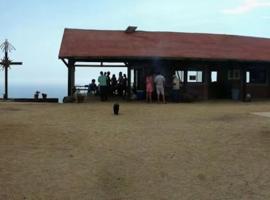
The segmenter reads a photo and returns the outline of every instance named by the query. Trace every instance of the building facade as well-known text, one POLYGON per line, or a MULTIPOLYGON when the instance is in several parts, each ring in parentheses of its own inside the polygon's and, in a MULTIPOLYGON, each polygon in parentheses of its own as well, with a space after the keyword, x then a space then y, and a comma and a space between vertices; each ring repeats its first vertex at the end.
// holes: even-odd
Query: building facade
POLYGON ((72 88, 75 84, 75 67, 105 67, 103 66, 113 67, 117 66, 117 63, 122 63, 127 68, 128 74, 128 81, 129 95, 133 86, 138 90, 145 90, 145 74, 161 72, 166 77, 166 91, 168 96, 172 87, 172 76, 175 74, 181 79, 183 92, 190 95, 198 99, 234 99, 243 100, 248 93, 254 98, 270 98, 270 39, 262 38, 228 35, 166 32, 156 32, 136 31, 134 27, 130 27, 125 31, 93 30, 69 29, 65 29, 59 53, 59 58, 66 64, 68 71, 68 95, 72 95, 72 88))

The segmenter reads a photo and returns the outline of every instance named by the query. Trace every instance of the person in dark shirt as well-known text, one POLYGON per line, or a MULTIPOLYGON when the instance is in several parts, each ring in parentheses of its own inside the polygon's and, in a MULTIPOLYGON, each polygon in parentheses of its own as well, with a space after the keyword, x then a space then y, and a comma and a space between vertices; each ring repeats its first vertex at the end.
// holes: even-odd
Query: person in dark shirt
POLYGON ((116 94, 117 86, 117 80, 115 74, 113 74, 112 77, 111 81, 112 93, 115 94, 116 94))
POLYGON ((95 79, 92 79, 92 82, 89 84, 88 91, 89 94, 93 94, 96 95, 97 93, 97 86, 95 82, 95 79))
POLYGON ((108 70, 107 75, 107 91, 108 95, 111 95, 112 93, 111 82, 110 73, 108 70))
POLYGON ((118 95, 122 97, 123 95, 123 77, 122 72, 119 72, 118 83, 118 95))

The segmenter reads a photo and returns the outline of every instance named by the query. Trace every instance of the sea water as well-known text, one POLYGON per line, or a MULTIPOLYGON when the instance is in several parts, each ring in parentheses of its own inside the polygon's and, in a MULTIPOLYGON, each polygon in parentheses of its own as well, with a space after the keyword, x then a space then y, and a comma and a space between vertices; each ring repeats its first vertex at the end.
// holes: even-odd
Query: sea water
MULTIPOLYGON (((44 93, 48 94, 47 95, 47 98, 58 98, 60 103, 61 102, 62 102, 64 96, 67 96, 67 86, 63 84, 64 85, 56 84, 10 84, 8 90, 9 99, 10 98, 34 98, 34 94, 38 91, 40 92, 40 98, 42 98, 41 94, 44 93)), ((0 88, 0 94, 2 98, 4 93, 4 88, 2 85, 0 88)))

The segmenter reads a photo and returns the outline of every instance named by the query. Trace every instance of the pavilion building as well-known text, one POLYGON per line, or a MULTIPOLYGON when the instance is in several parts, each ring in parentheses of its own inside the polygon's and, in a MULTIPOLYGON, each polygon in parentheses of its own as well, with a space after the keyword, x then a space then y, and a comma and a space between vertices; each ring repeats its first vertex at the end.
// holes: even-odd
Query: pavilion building
POLYGON ((229 35, 173 32, 158 32, 136 31, 136 27, 128 27, 125 31, 105 30, 95 30, 65 29, 63 36, 59 54, 59 58, 64 62, 67 67, 68 75, 68 95, 72 95, 72 89, 75 84, 75 67, 126 67, 128 74, 128 81, 129 95, 132 87, 136 87, 137 90, 144 90, 145 86, 145 77, 148 72, 153 73, 160 72, 166 77, 166 90, 168 94, 171 89, 172 74, 176 74, 181 79, 185 92, 193 95, 201 99, 229 99, 233 97, 242 100, 248 92, 254 98, 270 98, 270 39, 264 38, 229 35))

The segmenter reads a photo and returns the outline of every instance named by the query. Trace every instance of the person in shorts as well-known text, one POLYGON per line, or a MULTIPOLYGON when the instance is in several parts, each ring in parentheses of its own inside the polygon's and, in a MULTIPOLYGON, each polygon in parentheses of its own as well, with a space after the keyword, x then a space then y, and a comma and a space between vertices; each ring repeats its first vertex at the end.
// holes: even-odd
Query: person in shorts
POLYGON ((146 102, 148 102, 152 103, 152 94, 154 89, 153 86, 153 76, 149 73, 146 78, 146 102))
POLYGON ((160 101, 160 96, 161 94, 162 98, 163 103, 167 103, 165 101, 165 94, 164 90, 165 84, 165 77, 158 72, 154 80, 155 84, 156 84, 156 88, 157 96, 158 104, 160 101))

